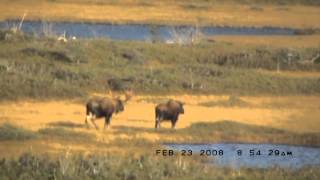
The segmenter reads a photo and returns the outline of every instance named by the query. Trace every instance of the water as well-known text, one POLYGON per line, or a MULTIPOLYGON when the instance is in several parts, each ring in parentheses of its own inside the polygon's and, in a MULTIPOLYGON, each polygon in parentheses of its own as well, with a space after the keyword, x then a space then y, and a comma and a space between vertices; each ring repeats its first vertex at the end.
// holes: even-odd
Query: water
POLYGON ((192 150, 193 156, 200 156, 201 149, 206 151, 202 154, 208 155, 209 159, 209 163, 222 167, 241 168, 239 167, 262 168, 276 167, 287 168, 301 168, 305 166, 320 166, 320 148, 316 148, 299 146, 279 145, 267 144, 166 144, 165 147, 171 149, 175 150, 180 153, 184 150, 192 150), (241 154, 237 153, 241 152, 241 154))
MULTIPOLYGON (((259 28, 247 27, 216 27, 212 26, 208 27, 202 27, 198 32, 193 26, 179 26, 151 25, 128 24, 124 25, 120 25, 96 23, 61 22, 54 22, 30 21, 25 21, 22 26, 22 31, 29 33, 34 33, 42 36, 44 31, 60 35, 66 32, 66 36, 70 37, 74 36, 78 38, 100 38, 102 37, 117 40, 149 40, 155 37, 165 41, 172 39, 174 35, 174 33, 182 35, 187 35, 191 33, 201 32, 204 36, 223 35, 293 35, 295 30, 294 29, 270 27, 259 28)), ((20 23, 14 20, 10 21, 4 21, 0 22, 0 29, 11 27, 20 23)))

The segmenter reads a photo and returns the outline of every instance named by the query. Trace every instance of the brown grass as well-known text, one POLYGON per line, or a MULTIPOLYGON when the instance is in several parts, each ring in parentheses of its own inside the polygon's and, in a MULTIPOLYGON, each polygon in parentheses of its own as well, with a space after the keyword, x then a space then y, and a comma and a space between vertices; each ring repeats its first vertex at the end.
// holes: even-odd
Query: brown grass
MULTIPOLYGON (((154 111, 155 103, 160 99, 170 99, 168 98, 178 99, 186 103, 185 107, 186 113, 180 117, 177 128, 184 128, 189 126, 194 123, 201 122, 215 122, 227 119, 236 121, 242 123, 246 123, 256 125, 261 125, 273 127, 280 127, 289 130, 304 132, 309 132, 320 131, 320 126, 315 126, 318 122, 320 115, 318 110, 320 107, 320 98, 317 96, 303 96, 259 97, 239 97, 249 106, 226 106, 217 104, 211 107, 199 105, 199 104, 213 101, 218 102, 227 101, 230 96, 216 96, 212 95, 208 96, 204 95, 200 96, 180 95, 182 96, 136 96, 127 104, 124 112, 114 116, 111 123, 111 128, 107 131, 112 133, 112 126, 125 126, 134 127, 153 128, 154 124, 154 111), (285 124, 289 121, 293 121, 291 117, 300 117, 301 121, 294 118, 297 122, 285 124), (310 124, 303 121, 304 117, 311 119, 310 124), (151 100, 155 97, 155 101, 151 100)), ((69 126, 73 125, 76 130, 78 128, 86 130, 80 125, 84 123, 85 113, 85 108, 83 104, 64 101, 47 101, 42 102, 17 102, 1 103, 0 106, 1 117, 0 122, 11 122, 31 130, 37 130, 45 127, 49 125, 56 127, 60 124, 69 126)), ((102 119, 96 121, 102 129, 104 121, 102 119)), ((162 127, 169 128, 170 123, 164 123, 162 127)))
POLYGON ((263 6, 263 11, 257 11, 251 8, 247 5, 225 4, 219 4, 202 8, 187 8, 177 3, 158 3, 147 5, 133 2, 128 4, 120 3, 87 3, 83 2, 79 3, 43 1, 15 1, 3 0, 1 3, 6 5, 0 6, 0 20, 11 18, 20 18, 26 12, 28 12, 27 19, 32 19, 65 21, 84 21, 101 22, 124 23, 140 23, 175 24, 193 24, 198 23, 201 25, 217 25, 240 26, 272 26, 302 28, 319 28, 320 11, 319 7, 305 6, 285 6, 289 10, 283 11, 279 11, 275 5, 269 5, 263 6))
MULTIPOLYGON (((94 152, 107 153, 105 152, 117 153, 138 152, 152 152, 158 147, 160 142, 186 142, 190 137, 190 142, 197 141, 201 136, 193 138, 185 135, 192 126, 200 123, 213 123, 220 122, 224 120, 231 120, 236 123, 261 126, 262 129, 270 127, 270 129, 277 128, 282 132, 298 133, 296 136, 301 133, 320 133, 320 127, 319 121, 320 117, 320 97, 316 96, 246 97, 237 97, 249 105, 243 106, 225 106, 223 103, 219 106, 219 102, 228 101, 229 96, 204 96, 179 95, 181 96, 134 96, 132 100, 127 104, 124 112, 113 117, 109 130, 102 130, 104 121, 102 119, 96 121, 101 130, 96 131, 91 124, 91 129, 88 129, 83 126, 85 114, 85 109, 83 103, 70 102, 64 101, 47 101, 39 102, 35 101, 23 102, 4 102, 0 104, 0 123, 7 122, 12 123, 35 132, 46 132, 39 134, 40 138, 23 141, 17 141, 13 140, 0 142, 0 151, 3 156, 10 156, 14 157, 26 151, 31 151, 40 155, 43 151, 55 154, 67 150, 86 153, 94 152), (160 99, 170 99, 168 98, 178 99, 186 103, 185 108, 185 114, 180 117, 177 126, 177 133, 170 130, 170 123, 165 123, 161 124, 162 130, 159 132, 154 131, 154 111, 155 103, 160 99), (72 137, 77 134, 89 134, 96 138, 93 139, 72 137), (200 105, 207 102, 216 102, 213 107, 200 105)), ((289 143, 297 144, 294 139, 288 140, 285 138, 288 134, 279 135, 270 133, 265 136, 249 136, 244 135, 240 137, 236 136, 226 136, 223 131, 219 132, 213 131, 215 139, 209 139, 213 141, 223 141, 260 142, 289 143)))

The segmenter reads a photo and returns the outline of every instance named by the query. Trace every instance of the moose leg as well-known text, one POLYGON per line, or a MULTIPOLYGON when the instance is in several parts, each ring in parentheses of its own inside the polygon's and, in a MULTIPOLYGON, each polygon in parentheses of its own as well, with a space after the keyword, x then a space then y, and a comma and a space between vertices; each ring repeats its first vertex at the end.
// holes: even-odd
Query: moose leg
POLYGON ((156 129, 159 128, 160 121, 160 117, 158 113, 159 112, 156 112, 155 121, 155 127, 156 129))
POLYGON ((174 119, 171 120, 172 125, 172 129, 175 129, 176 123, 178 119, 178 117, 176 116, 172 118, 174 119))
POLYGON ((155 129, 160 128, 160 117, 156 117, 155 124, 155 128, 157 128, 155 129))
POLYGON ((90 128, 90 126, 88 122, 88 119, 90 119, 91 121, 92 117, 92 112, 91 114, 90 109, 89 111, 87 107, 86 113, 85 124, 88 129, 90 128))
POLYGON ((105 116, 105 120, 104 129, 108 128, 110 124, 110 122, 112 115, 107 116, 109 115, 105 116))
POLYGON ((157 128, 160 128, 161 122, 163 119, 161 115, 160 115, 157 120, 156 122, 157 124, 157 128))
POLYGON ((98 130, 99 129, 94 120, 95 120, 95 116, 93 116, 95 115, 91 116, 90 121, 91 119, 92 124, 94 124, 95 128, 98 130))
POLYGON ((176 129, 175 128, 176 121, 174 120, 171 121, 172 127, 172 129, 176 129))
POLYGON ((91 117, 90 115, 86 115, 85 122, 86 127, 89 129, 90 127, 88 123, 88 119, 92 118, 91 117))
POLYGON ((159 121, 159 113, 157 109, 155 111, 155 129, 159 128, 158 127, 159 121))
POLYGON ((155 124, 155 129, 159 128, 159 123, 156 119, 155 124))

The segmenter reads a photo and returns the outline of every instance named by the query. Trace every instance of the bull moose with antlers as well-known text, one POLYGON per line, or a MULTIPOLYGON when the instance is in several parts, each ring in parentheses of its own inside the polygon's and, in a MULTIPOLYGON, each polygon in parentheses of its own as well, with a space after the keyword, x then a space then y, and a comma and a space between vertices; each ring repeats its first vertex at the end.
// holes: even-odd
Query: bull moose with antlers
POLYGON ((108 128, 113 114, 114 113, 116 114, 121 112, 124 111, 124 105, 127 101, 131 99, 132 95, 132 92, 125 92, 125 100, 121 100, 120 97, 114 97, 110 98, 104 97, 97 97, 89 99, 89 100, 86 105, 86 114, 85 123, 89 128, 88 119, 89 119, 95 127, 97 129, 99 128, 98 127, 95 122, 95 119, 104 117, 105 121, 104 128, 108 128))

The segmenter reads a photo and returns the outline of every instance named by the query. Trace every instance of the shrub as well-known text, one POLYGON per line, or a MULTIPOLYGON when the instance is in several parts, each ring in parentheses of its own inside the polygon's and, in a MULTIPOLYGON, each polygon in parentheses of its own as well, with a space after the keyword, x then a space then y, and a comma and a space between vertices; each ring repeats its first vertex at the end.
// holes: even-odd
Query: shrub
POLYGON ((5 123, 0 125, 0 140, 26 140, 33 139, 37 137, 36 133, 33 132, 20 127, 18 127, 9 123, 5 123))
POLYGON ((95 139, 95 135, 84 132, 80 132, 66 129, 66 128, 59 127, 55 127, 53 128, 44 128, 37 130, 39 131, 37 132, 46 137, 51 137, 51 138, 55 137, 60 138, 66 140, 70 140, 87 141, 94 141, 95 139))
POLYGON ((53 42, 49 39, 42 38, 31 41, 0 43, 0 83, 1 89, 0 94, 1 100, 9 99, 32 98, 42 99, 55 98, 66 98, 83 97, 92 92, 104 92, 108 89, 119 91, 131 89, 138 93, 156 94, 175 93, 206 93, 242 95, 255 94, 313 94, 319 92, 320 85, 317 77, 285 77, 270 73, 261 73, 261 69, 273 71, 280 65, 280 70, 301 71, 320 71, 320 63, 301 63, 302 60, 314 58, 318 53, 318 48, 308 48, 296 50, 284 48, 250 47, 241 47, 217 43, 213 44, 205 42, 192 46, 192 52, 188 46, 168 45, 161 43, 152 44, 143 42, 125 41, 113 41, 100 39, 96 40, 81 40, 64 44, 53 42), (291 54, 289 62, 287 54, 291 54))

